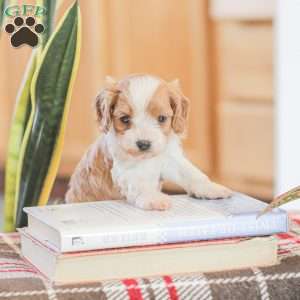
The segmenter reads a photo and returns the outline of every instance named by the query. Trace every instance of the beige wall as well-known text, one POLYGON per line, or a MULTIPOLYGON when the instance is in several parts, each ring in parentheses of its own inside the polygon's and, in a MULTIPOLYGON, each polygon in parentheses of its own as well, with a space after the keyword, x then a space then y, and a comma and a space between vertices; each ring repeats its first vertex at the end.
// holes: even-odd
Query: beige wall
MULTIPOLYGON (((245 0, 241 6, 239 1, 225 0, 81 0, 83 34, 80 66, 73 93, 63 155, 59 174, 69 176, 85 150, 98 134, 92 102, 102 85, 106 74, 119 78, 129 73, 139 72, 156 74, 168 80, 179 78, 184 92, 191 99, 191 109, 188 135, 184 145, 187 154, 199 167, 219 181, 238 190, 267 198, 271 198, 273 182, 273 145, 272 30, 272 14, 261 10, 259 0, 245 0)), ((18 50, 11 47, 6 33, 2 32, 0 44, 0 169, 3 168, 10 120, 16 95, 30 50, 26 45, 18 50)), ((60 17, 72 0, 63 0, 59 10, 60 17)))
MULTIPOLYGON (((191 100, 190 130, 185 145, 188 154, 194 162, 207 171, 211 171, 211 136, 209 123, 210 117, 207 70, 208 66, 206 37, 207 33, 207 16, 206 1, 190 0, 186 1, 178 0, 153 0, 149 1, 131 0, 120 1, 116 0, 86 0, 80 2, 83 20, 83 33, 82 52, 79 70, 73 94, 70 114, 66 136, 65 146, 60 170, 60 174, 69 175, 84 151, 98 133, 92 108, 93 99, 101 87, 104 77, 108 74, 119 78, 129 73, 144 72, 158 75, 168 80, 179 78, 184 92, 191 100)), ((5 154, 9 124, 17 91, 30 50, 26 45, 17 50, 10 47, 7 34, 4 32, 1 37, 0 61, 1 65, 1 82, 0 159, 2 166, 5 158, 5 154)), ((68 0, 61 3, 60 14, 73 1, 68 0)))

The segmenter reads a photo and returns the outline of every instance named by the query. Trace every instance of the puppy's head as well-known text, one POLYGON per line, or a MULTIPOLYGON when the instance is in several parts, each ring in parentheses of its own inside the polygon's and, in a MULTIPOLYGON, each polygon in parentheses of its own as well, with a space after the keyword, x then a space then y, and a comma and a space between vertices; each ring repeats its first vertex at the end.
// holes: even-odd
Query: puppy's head
POLYGON ((113 136, 118 145, 126 154, 134 157, 145 158, 156 156, 164 150, 169 138, 173 132, 181 137, 185 132, 187 120, 189 101, 182 93, 179 87, 178 80, 168 83, 156 77, 148 75, 131 75, 122 80, 118 81, 108 78, 106 86, 96 98, 96 111, 100 127, 104 133, 110 132, 113 136))

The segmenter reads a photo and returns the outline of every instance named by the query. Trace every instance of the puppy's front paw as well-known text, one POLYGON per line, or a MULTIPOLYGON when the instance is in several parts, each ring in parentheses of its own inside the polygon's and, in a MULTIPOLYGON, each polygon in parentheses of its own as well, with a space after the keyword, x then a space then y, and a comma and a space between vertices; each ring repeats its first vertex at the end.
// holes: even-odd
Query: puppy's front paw
POLYGON ((204 184, 203 183, 201 184, 193 185, 190 191, 189 192, 190 195, 195 197, 198 198, 206 198, 210 199, 227 198, 231 196, 232 196, 233 192, 229 189, 223 186, 213 182, 208 182, 204 184))
POLYGON ((171 198, 168 196, 161 193, 161 195, 157 198, 154 200, 150 202, 150 209, 157 210, 165 210, 170 209, 171 205, 171 198))
POLYGON ((171 199, 168 195, 161 193, 155 193, 145 196, 145 195, 138 198, 136 202, 136 206, 146 210, 166 210, 170 208, 171 206, 171 199))

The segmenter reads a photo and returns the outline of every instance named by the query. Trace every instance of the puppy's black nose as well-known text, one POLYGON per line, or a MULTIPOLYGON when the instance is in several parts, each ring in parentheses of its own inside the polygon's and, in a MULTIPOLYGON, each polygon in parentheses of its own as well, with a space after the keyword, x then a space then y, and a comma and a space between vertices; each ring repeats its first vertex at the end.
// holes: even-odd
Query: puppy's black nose
POLYGON ((147 140, 138 140, 136 143, 137 147, 142 151, 145 151, 149 149, 151 145, 151 142, 147 140))

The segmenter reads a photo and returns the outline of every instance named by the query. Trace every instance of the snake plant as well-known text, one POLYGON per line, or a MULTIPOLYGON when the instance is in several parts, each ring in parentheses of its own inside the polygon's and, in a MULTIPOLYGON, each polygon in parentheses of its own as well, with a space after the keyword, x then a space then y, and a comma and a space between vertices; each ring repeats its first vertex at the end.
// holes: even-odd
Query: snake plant
POLYGON ((5 231, 12 231, 17 227, 25 226, 27 221, 22 207, 46 204, 55 179, 61 155, 66 121, 70 104, 70 99, 72 88, 78 65, 81 38, 80 21, 80 11, 77 1, 67 10, 56 29, 52 32, 55 5, 53 0, 43 0, 48 13, 45 22, 48 30, 42 40, 40 48, 32 54, 17 101, 13 120, 11 128, 7 161, 6 166, 5 193, 5 231))
POLYGON ((4 13, 5 3, 7 1, 3 0, 0 0, 0 27, 1 29, 4 17, 4 13))

